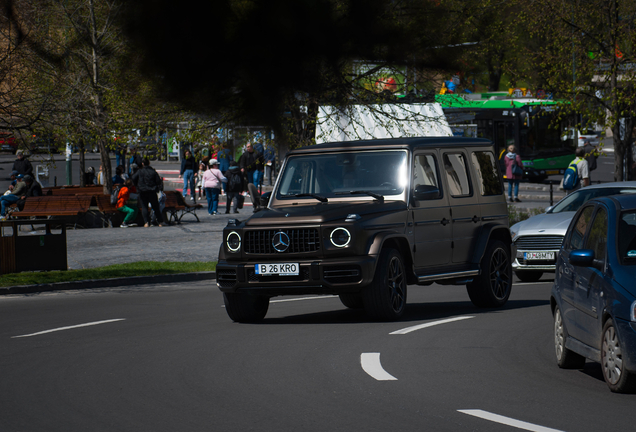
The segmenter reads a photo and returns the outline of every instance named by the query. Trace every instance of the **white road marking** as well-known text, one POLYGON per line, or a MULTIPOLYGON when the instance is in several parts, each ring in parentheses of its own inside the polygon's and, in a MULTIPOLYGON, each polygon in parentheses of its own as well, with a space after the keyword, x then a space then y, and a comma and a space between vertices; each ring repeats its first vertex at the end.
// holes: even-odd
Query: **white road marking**
POLYGON ((536 432, 562 432, 560 430, 549 428, 518 420, 481 410, 457 410, 459 412, 480 418, 494 422, 514 427, 520 429, 536 432))
POLYGON ((380 361, 380 353, 361 353, 361 364, 364 371, 372 377, 379 381, 396 380, 397 379, 385 371, 382 367, 380 361))
POLYGON ((475 316, 461 316, 459 317, 451 318, 422 324, 405 328, 400 330, 395 331, 390 333, 391 335, 396 334, 406 334, 417 330, 442 324, 457 321, 473 318, 475 316))
POLYGON ((95 322, 87 323, 71 326, 57 328, 30 334, 17 336, 13 336, 12 338, 19 338, 35 336, 55 332, 65 330, 78 328, 97 325, 126 320, 124 319, 110 319, 112 320, 107 320, 95 322))

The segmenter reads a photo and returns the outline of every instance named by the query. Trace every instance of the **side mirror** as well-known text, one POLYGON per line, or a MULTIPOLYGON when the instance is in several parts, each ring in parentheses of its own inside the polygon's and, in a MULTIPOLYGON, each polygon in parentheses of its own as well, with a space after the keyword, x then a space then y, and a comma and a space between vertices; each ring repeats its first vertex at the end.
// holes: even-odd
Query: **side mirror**
POLYGON ((271 195, 272 192, 270 191, 268 192, 266 192, 261 195, 260 200, 261 206, 265 207, 268 205, 271 195))
POLYGON ((592 267, 597 269, 602 270, 603 266, 603 261, 595 259, 595 255, 593 250, 589 249, 582 249, 578 250, 574 250, 570 253, 569 257, 569 261, 571 265, 581 267, 592 267))
POLYGON ((431 200, 440 198, 440 193, 439 189, 435 186, 429 185, 417 185, 414 191, 413 196, 415 200, 431 200))

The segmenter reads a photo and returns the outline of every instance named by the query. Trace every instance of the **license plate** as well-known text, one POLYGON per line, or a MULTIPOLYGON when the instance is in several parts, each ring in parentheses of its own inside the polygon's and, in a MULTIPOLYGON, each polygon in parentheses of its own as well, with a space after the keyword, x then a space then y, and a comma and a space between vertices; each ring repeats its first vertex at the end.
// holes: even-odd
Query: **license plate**
POLYGON ((555 252, 525 252, 524 255, 525 260, 554 260, 555 258, 555 252))
POLYGON ((268 276, 270 275, 289 276, 295 276, 299 274, 299 263, 278 263, 276 264, 259 264, 255 265, 256 274, 268 276))

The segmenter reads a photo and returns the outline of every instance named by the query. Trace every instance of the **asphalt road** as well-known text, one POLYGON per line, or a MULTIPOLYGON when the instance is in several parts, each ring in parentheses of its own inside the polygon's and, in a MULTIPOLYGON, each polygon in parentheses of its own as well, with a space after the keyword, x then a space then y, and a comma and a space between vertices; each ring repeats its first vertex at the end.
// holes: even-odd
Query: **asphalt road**
POLYGON ((516 284, 507 307, 497 310, 478 310, 471 305, 464 287, 410 287, 408 312, 402 321, 393 323, 370 323, 362 312, 344 308, 337 297, 275 298, 263 323, 250 325, 232 323, 225 313, 221 294, 209 281, 168 285, 0 297, 0 431, 250 431, 465 431, 562 430, 573 431, 634 430, 633 396, 611 394, 602 379, 600 365, 589 362, 583 371, 560 370, 555 363, 552 338, 552 321, 548 301, 551 280, 533 284, 516 284), (426 323, 437 324, 400 334, 390 333, 426 323), (99 322, 90 326, 62 328, 99 322))

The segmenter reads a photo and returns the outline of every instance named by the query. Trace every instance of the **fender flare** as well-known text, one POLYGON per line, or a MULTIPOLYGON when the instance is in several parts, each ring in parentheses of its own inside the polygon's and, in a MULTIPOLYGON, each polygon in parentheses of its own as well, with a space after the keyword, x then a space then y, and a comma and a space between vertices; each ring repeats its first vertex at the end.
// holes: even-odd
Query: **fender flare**
MULTIPOLYGON (((366 253, 370 256, 378 257, 382 249, 388 244, 392 247, 398 250, 402 257, 407 274, 407 281, 410 285, 416 283, 416 281, 413 264, 412 246, 406 235, 399 233, 386 231, 382 231, 372 235, 369 240, 366 253)), ((377 265, 377 258, 374 265, 374 273, 377 265)))
POLYGON ((500 240, 509 246, 509 252, 512 241, 510 233, 509 227, 503 224, 497 223, 489 223, 482 225, 479 236, 476 242, 471 262, 476 265, 480 264, 486 249, 490 240, 495 239, 500 240))

